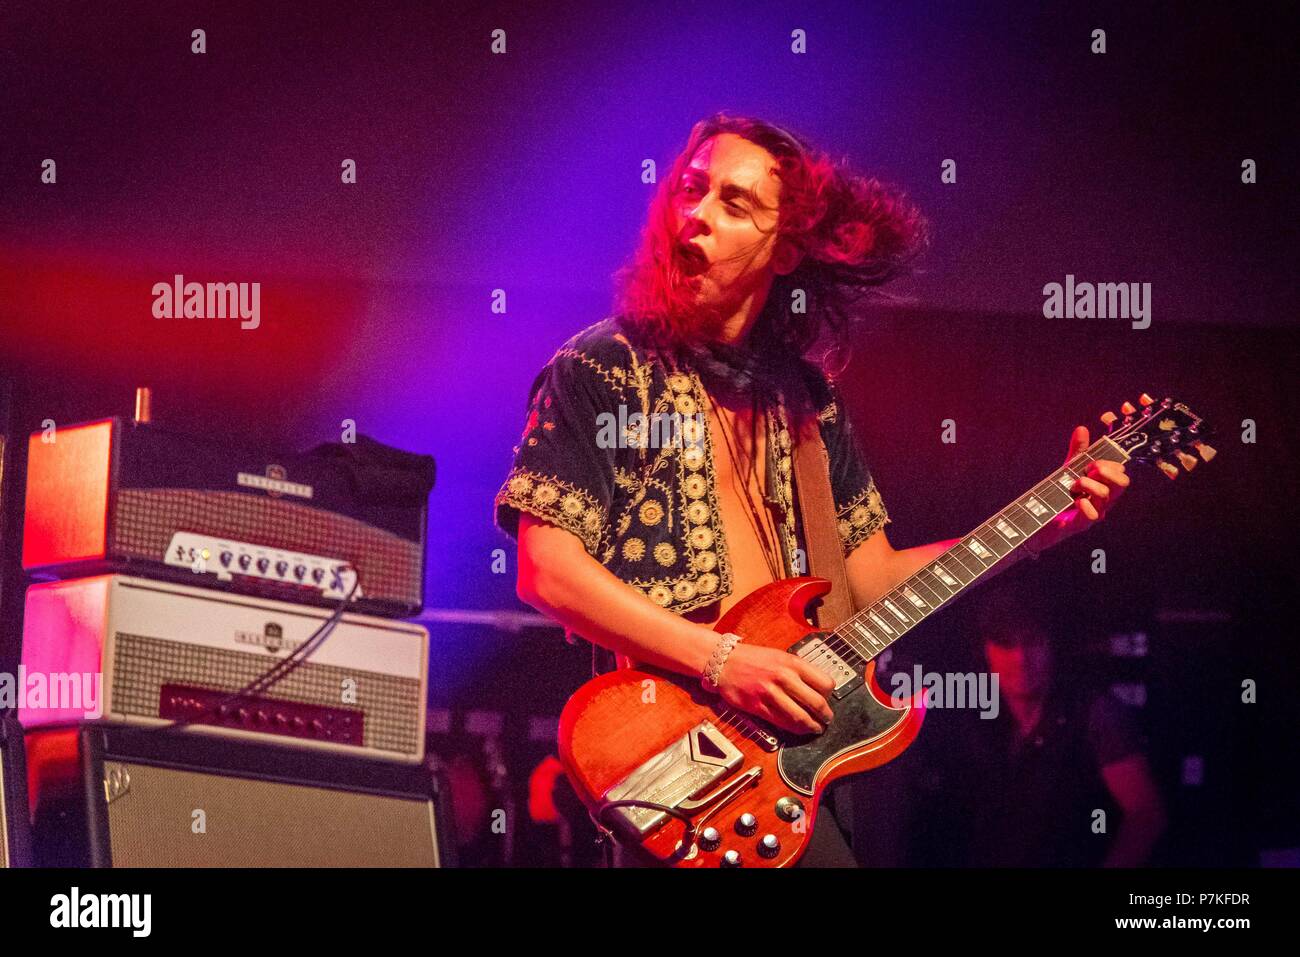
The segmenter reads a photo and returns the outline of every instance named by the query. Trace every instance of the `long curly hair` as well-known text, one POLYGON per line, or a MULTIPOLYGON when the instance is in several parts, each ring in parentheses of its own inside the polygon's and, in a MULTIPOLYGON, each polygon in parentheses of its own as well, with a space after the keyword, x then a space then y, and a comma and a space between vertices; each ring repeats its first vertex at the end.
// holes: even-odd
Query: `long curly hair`
POLYGON ((688 317, 698 315, 676 246, 673 198, 684 171, 701 146, 713 136, 732 132, 772 153, 781 185, 777 222, 771 242, 786 238, 804 253, 798 266, 789 274, 775 276, 759 319, 750 335, 749 349, 804 357, 818 343, 827 349, 822 358, 839 353, 847 365, 853 321, 861 316, 861 306, 890 281, 907 272, 928 243, 928 226, 919 211, 897 192, 834 161, 792 133, 757 118, 718 113, 694 124, 686 145, 654 193, 638 248, 629 262, 616 273, 615 309, 626 323, 656 345, 676 349, 698 334, 698 325, 688 317), (803 290, 807 311, 791 312, 792 292, 803 290))

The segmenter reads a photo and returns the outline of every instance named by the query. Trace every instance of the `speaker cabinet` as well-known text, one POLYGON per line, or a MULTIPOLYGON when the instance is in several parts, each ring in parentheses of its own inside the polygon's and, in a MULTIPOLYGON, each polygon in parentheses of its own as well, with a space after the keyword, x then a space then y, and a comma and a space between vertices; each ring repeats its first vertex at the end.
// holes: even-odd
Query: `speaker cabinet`
POLYGON ((189 735, 85 725, 73 728, 29 731, 26 738, 34 817, 34 855, 39 866, 148 867, 452 867, 455 843, 449 839, 450 815, 443 785, 429 765, 409 766, 236 743, 198 741, 189 735))

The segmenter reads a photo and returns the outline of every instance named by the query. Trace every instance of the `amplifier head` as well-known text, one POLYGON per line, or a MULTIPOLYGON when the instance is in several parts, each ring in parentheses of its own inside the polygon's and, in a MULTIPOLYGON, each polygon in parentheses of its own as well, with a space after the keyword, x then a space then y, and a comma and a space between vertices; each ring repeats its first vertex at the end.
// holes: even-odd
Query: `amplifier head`
POLYGON ((360 435, 356 443, 325 445, 306 453, 286 453, 238 447, 142 423, 113 418, 39 432, 30 436, 22 566, 31 571, 81 575, 95 571, 124 570, 298 602, 332 604, 351 594, 359 610, 400 617, 419 613, 423 599, 427 498, 433 483, 433 459, 389 448, 360 435))

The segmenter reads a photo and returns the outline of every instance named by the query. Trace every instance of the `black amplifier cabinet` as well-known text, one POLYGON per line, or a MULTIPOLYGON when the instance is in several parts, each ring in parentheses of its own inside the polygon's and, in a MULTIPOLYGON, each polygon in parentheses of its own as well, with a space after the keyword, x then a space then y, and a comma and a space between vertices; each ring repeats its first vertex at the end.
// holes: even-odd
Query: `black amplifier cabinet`
POLYGON ((455 843, 448 790, 431 764, 401 765, 233 742, 199 743, 185 735, 83 724, 56 729, 28 730, 26 743, 33 813, 33 857, 39 867, 455 867, 455 843))
POLYGON ((154 425, 115 418, 37 432, 29 439, 22 564, 26 571, 64 577, 118 570, 261 595, 287 601, 333 605, 352 592, 358 610, 400 618, 414 615, 422 608, 428 495, 435 479, 433 458, 399 451, 359 435, 355 443, 330 443, 304 453, 285 453, 232 445, 154 425))

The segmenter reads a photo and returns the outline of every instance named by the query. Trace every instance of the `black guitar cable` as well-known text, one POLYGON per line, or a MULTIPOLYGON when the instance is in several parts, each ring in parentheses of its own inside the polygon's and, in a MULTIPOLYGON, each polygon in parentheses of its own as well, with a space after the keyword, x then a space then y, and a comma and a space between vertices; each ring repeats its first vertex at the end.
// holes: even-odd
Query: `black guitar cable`
MULTIPOLYGON (((219 715, 224 707, 252 695, 260 694, 285 678, 304 662, 310 654, 323 644, 336 627, 352 600, 359 585, 359 575, 357 575, 349 592, 329 616, 305 642, 271 668, 243 687, 225 696, 204 711, 147 730, 159 732, 172 732, 219 715)), ((345 570, 352 569, 352 565, 344 564, 340 567, 345 570)))

